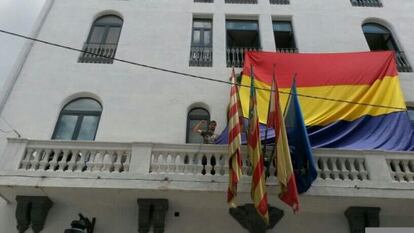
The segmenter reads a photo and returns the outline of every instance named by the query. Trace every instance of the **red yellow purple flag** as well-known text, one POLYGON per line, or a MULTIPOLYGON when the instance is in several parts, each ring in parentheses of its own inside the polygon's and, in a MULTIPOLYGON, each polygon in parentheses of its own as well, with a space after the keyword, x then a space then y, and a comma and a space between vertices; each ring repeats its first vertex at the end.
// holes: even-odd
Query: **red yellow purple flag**
POLYGON ((274 157, 276 161, 277 169, 277 176, 281 189, 279 196, 280 199, 287 204, 292 207, 295 214, 299 209, 299 201, 294 172, 293 169, 289 147, 287 137, 286 129, 283 116, 280 105, 280 100, 277 85, 275 79, 273 75, 273 78, 270 95, 269 110, 267 126, 275 130, 275 142, 276 148, 274 157))
POLYGON ((248 152, 250 157, 252 169, 253 169, 252 179, 251 196, 257 211, 260 216, 261 216, 267 225, 269 223, 268 206, 267 196, 265 182, 264 164, 264 160, 261 149, 261 145, 259 131, 259 122, 257 110, 256 94, 255 93, 254 80, 252 66, 251 68, 251 89, 250 93, 249 116, 248 146, 248 152))
POLYGON ((228 204, 232 207, 236 207, 234 200, 237 195, 237 185, 239 181, 242 174, 241 170, 242 166, 241 153, 241 123, 240 119, 241 115, 240 103, 238 95, 238 89, 236 85, 235 78, 235 72, 233 67, 231 77, 231 81, 230 104, 229 102, 230 108, 228 114, 228 128, 229 162, 229 182, 227 194, 227 200, 228 204))

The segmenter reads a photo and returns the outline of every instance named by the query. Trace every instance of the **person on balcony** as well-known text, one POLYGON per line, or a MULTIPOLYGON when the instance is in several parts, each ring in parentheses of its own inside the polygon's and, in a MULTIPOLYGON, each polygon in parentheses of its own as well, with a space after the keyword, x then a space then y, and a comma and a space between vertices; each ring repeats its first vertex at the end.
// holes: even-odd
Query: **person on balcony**
POLYGON ((196 124, 193 128, 192 131, 199 134, 203 137, 203 143, 206 144, 214 144, 217 137, 217 134, 214 133, 217 125, 216 121, 210 121, 208 125, 207 130, 201 130, 201 126, 207 124, 207 122, 206 120, 202 120, 196 124))

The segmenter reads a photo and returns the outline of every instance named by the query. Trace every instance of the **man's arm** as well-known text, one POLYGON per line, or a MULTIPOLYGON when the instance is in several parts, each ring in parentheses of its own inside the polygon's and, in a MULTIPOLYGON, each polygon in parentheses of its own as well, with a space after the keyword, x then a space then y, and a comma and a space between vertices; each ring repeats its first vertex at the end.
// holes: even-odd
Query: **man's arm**
POLYGON ((206 121, 204 120, 202 120, 196 124, 192 129, 192 131, 196 133, 200 133, 201 135, 202 131, 201 128, 200 130, 201 125, 205 123, 206 121))

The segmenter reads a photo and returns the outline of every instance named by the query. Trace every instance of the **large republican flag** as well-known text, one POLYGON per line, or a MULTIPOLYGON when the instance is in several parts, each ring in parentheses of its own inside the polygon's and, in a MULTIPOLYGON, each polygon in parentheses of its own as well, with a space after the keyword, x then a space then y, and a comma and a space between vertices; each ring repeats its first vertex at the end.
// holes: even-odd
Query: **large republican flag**
POLYGON ((260 136, 259 127, 259 120, 257 112, 256 92, 254 85, 254 78, 253 71, 249 69, 251 76, 249 114, 249 126, 247 142, 248 147, 248 151, 250 158, 252 169, 252 176, 251 197, 258 213, 268 225, 269 222, 268 207, 267 195, 266 190, 265 179, 264 160, 262 152, 260 136))
POLYGON ((266 125, 269 99, 269 91, 272 81, 272 69, 275 64, 279 87, 281 108, 285 108, 292 81, 292 75, 297 72, 297 93, 310 142, 312 147, 359 149, 373 149, 403 151, 414 151, 414 131, 410 124, 401 88, 395 61, 394 53, 390 51, 378 52, 339 53, 325 54, 294 54, 263 52, 247 52, 245 56, 240 97, 244 112, 244 116, 247 117, 250 93, 249 87, 244 87, 250 84, 249 70, 250 66, 255 66, 255 86, 257 90, 257 109, 260 123, 266 125))

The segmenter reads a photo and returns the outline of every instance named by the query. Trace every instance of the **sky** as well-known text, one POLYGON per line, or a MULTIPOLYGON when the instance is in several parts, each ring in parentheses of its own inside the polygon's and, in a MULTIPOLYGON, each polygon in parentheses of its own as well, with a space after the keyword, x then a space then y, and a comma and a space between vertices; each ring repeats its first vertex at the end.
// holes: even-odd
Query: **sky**
MULTIPOLYGON (((37 18, 46 0, 0 0, 0 29, 27 35, 31 32, 33 25, 37 18)), ((14 37, 0 33, 0 90, 2 90, 4 82, 10 71, 24 43, 24 39, 14 37)))

